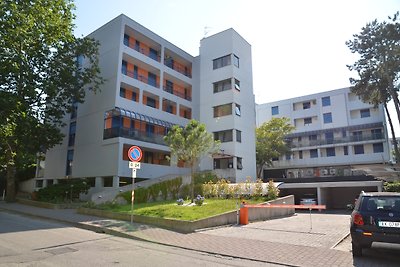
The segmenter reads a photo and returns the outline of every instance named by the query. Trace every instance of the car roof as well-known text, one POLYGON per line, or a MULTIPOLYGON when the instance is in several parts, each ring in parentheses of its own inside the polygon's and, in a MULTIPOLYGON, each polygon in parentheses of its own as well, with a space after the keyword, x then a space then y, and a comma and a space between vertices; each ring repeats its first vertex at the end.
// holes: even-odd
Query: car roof
POLYGON ((400 192, 361 192, 360 196, 400 196, 400 192))

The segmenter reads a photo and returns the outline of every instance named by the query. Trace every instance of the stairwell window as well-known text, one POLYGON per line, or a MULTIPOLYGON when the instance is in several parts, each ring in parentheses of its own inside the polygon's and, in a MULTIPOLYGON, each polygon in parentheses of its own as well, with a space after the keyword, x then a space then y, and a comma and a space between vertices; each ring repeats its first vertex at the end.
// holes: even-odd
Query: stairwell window
POLYGON ((241 116, 241 106, 237 104, 234 105, 236 105, 235 108, 235 113, 237 116, 241 116))
POLYGON ((241 170, 242 168, 243 170, 242 159, 241 157, 237 157, 237 169, 241 170))
POLYGON ((231 65, 231 54, 224 56, 213 60, 213 68, 214 70, 220 68, 230 65, 231 65))
POLYGON ((235 67, 239 68, 239 57, 235 55, 233 55, 234 66, 237 66, 235 67))

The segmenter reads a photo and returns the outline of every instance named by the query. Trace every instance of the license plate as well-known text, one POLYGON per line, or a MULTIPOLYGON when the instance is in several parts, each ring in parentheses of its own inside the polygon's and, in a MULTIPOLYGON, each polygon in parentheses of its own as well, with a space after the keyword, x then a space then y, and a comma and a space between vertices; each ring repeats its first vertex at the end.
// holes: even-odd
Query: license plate
POLYGON ((389 227, 396 228, 400 228, 400 222, 394 222, 384 221, 380 221, 379 223, 378 221, 378 226, 383 227, 389 227))

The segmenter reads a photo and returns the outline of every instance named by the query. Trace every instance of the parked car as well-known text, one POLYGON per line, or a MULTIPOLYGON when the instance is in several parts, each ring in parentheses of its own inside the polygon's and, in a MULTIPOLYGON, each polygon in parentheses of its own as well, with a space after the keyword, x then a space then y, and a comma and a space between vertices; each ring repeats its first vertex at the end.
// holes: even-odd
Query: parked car
POLYGON ((355 204, 354 210, 351 215, 350 231, 352 240, 352 252, 354 257, 362 256, 362 248, 370 248, 374 242, 393 243, 400 244, 400 193, 386 192, 362 192, 355 204))

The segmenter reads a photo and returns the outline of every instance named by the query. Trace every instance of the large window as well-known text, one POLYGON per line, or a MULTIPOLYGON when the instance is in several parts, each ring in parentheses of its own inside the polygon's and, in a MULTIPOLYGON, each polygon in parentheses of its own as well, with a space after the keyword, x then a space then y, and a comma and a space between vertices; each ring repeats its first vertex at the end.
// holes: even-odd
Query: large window
POLYGON ((214 132, 214 140, 220 140, 222 142, 229 142, 233 140, 233 130, 226 130, 224 131, 214 132))
POLYGON ((318 153, 317 149, 311 149, 310 152, 310 158, 318 158, 318 153))
POLYGON ((344 152, 344 155, 348 155, 348 146, 344 146, 343 148, 344 152))
POLYGON ((361 118, 371 117, 370 116, 370 110, 368 109, 362 109, 361 111, 360 109, 360 114, 361 118))
POLYGON ((352 140, 355 141, 362 141, 362 131, 356 131, 352 133, 352 140))
POLYGON ((311 105, 312 104, 308 101, 309 102, 303 102, 303 109, 310 109, 311 105))
POLYGON ((242 162, 242 158, 241 157, 237 157, 237 169, 241 170, 242 168, 243 170, 242 162))
POLYGON ((75 141, 76 127, 76 122, 71 122, 70 125, 69 131, 69 135, 68 146, 74 146, 75 141))
POLYGON ((238 69, 239 67, 239 57, 235 55, 233 55, 234 57, 233 56, 234 66, 236 66, 238 69))
POLYGON ((304 125, 307 125, 312 124, 312 118, 310 117, 308 118, 304 118, 304 125))
POLYGON ((377 143, 373 144, 373 152, 376 153, 380 153, 384 152, 383 145, 383 143, 377 143))
POLYGON ((67 155, 66 173, 66 175, 71 175, 72 173, 72 169, 74 153, 74 150, 68 150, 67 155))
POLYGON ((274 115, 278 115, 279 113, 279 107, 278 106, 275 106, 271 107, 271 114, 274 115))
POLYGON ((214 111, 214 118, 219 117, 230 115, 232 114, 232 103, 227 104, 223 105, 213 107, 214 111))
POLYGON ((382 130, 383 129, 372 129, 371 132, 372 138, 375 139, 383 139, 382 130))
POLYGON ((333 147, 329 148, 326 148, 327 157, 331 157, 335 156, 335 148, 333 147))
POLYGON ((227 80, 219 81, 214 83, 214 93, 223 92, 221 91, 231 90, 232 88, 231 79, 225 79, 227 80))
POLYGON ((328 96, 326 97, 322 97, 322 106, 330 106, 331 104, 330 97, 328 96))
POLYGON ((235 104, 235 113, 237 116, 241 116, 241 106, 237 104, 235 104))
POLYGON ((213 60, 213 68, 214 70, 220 68, 225 67, 223 66, 231 65, 231 54, 224 56, 213 60))
POLYGON ((241 142, 241 131, 240 130, 236 130, 236 140, 237 142, 241 142))
POLYGON ((364 146, 362 145, 354 145, 354 154, 364 154, 364 146))
POLYGON ((323 120, 325 124, 330 123, 332 123, 332 114, 330 113, 324 113, 323 116, 323 120))
POLYGON ((154 98, 148 97, 147 98, 147 106, 149 106, 153 108, 156 108, 156 100, 154 98))
POLYGON ((325 135, 325 140, 327 144, 333 144, 334 138, 334 133, 332 132, 326 132, 325 135))

